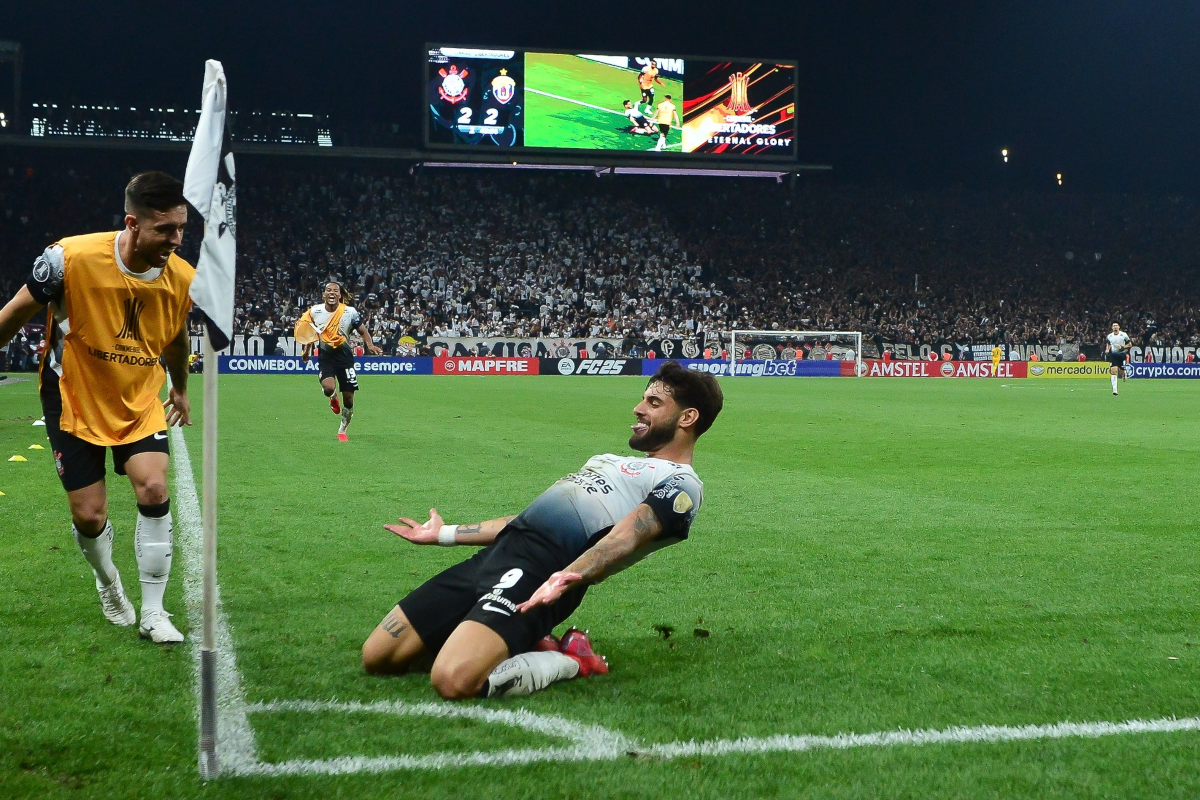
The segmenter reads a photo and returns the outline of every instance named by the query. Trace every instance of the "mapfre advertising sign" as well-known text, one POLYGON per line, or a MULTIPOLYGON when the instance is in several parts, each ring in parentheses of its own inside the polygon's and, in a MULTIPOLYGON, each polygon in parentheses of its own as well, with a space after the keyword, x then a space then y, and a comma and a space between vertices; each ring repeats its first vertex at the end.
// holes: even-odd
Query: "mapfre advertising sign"
MULTIPOLYGON (((871 360, 863 361, 858 373, 865 377, 955 378, 1026 378, 1027 362, 1001 361, 997 372, 993 372, 992 363, 975 361, 894 361, 871 360)), ((854 362, 841 362, 844 375, 854 375, 856 367, 854 362)))
POLYGON ((435 357, 433 361, 433 374, 438 375, 539 375, 539 360, 535 358, 471 357, 435 357))

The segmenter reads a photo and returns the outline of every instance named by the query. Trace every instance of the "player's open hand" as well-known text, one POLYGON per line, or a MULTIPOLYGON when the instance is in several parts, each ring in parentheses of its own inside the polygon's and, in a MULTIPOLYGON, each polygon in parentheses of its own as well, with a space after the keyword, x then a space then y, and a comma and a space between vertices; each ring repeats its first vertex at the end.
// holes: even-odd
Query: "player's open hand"
POLYGON ((169 390, 167 400, 162 404, 166 410, 166 422, 169 427, 191 425, 190 414, 190 402, 185 392, 178 391, 173 385, 169 390))
POLYGON ((524 613, 540 605, 549 605, 558 601, 563 594, 583 581, 583 576, 579 573, 559 571, 552 574, 534 593, 528 600, 516 606, 519 612, 524 613))
POLYGON ((430 513, 430 519, 423 524, 408 518, 399 518, 399 524, 392 524, 384 525, 385 529, 415 544, 437 544, 440 530, 444 523, 436 508, 431 508, 430 513))

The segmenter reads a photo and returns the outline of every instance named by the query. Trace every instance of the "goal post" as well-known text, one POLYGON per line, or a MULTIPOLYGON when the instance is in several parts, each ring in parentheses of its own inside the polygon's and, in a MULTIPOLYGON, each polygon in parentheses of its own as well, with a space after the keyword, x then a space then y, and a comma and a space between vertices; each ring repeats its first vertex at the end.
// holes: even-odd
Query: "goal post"
POLYGON ((855 375, 862 375, 862 333, 858 331, 789 331, 767 330, 736 330, 732 331, 728 356, 730 360, 730 375, 736 375, 735 363, 749 359, 759 361, 828 360, 854 361, 856 365, 855 375))

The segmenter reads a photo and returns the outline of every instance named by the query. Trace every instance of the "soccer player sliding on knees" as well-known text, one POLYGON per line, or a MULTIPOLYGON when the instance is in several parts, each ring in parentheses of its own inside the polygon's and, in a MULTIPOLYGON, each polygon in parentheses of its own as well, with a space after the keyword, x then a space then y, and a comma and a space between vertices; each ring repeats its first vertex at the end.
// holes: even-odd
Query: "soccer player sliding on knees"
POLYGON ((675 362, 666 362, 651 379, 635 409, 629 447, 646 456, 595 455, 579 471, 559 479, 519 514, 468 525, 445 525, 434 508, 425 523, 406 518, 384 528, 416 544, 483 546, 471 557, 441 572, 408 594, 383 619, 362 646, 363 667, 372 674, 397 674, 429 668, 433 687, 446 700, 530 694, 560 680, 608 672, 606 661, 593 652, 586 633, 571 627, 559 641, 551 631, 575 611, 588 588, 662 547, 684 540, 701 505, 703 486, 691 465, 695 443, 717 417, 723 405, 722 391, 712 375, 687 370, 675 362))

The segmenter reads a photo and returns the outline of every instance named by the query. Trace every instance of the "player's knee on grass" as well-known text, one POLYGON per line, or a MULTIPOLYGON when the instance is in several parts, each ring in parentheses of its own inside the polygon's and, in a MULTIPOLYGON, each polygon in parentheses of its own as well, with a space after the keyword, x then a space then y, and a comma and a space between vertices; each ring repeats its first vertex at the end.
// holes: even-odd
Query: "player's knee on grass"
POLYGON ((434 689, 444 699, 459 700, 479 697, 492 671, 510 655, 507 644, 497 632, 478 622, 469 620, 461 622, 440 650, 431 670, 431 682, 434 689))
POLYGON ((399 674, 428 667, 428 659, 423 642, 413 629, 401 610, 397 606, 384 618, 366 640, 362 648, 362 666, 368 674, 380 675, 399 674))
POLYGON ((439 658, 434 662, 431 672, 431 683, 436 692, 444 699, 455 700, 478 698, 492 669, 492 665, 482 665, 478 662, 468 660, 448 659, 439 658))

